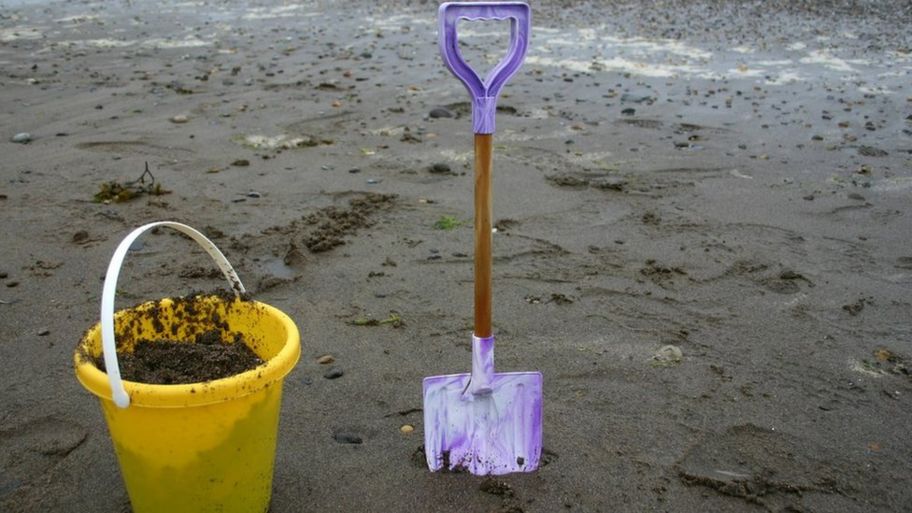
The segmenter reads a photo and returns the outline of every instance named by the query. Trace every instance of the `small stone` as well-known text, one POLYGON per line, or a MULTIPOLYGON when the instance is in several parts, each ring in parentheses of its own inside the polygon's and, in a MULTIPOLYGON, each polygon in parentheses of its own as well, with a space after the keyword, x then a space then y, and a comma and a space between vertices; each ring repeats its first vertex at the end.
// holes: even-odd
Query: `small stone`
POLYGON ((232 162, 231 166, 242 167, 246 167, 250 165, 250 161, 247 159, 237 159, 232 162))
POLYGON ((682 361, 683 357, 682 351, 678 346, 672 345, 666 345, 659 349, 652 357, 652 365, 658 367, 665 367, 677 365, 682 361))
POLYGON ((323 377, 331 380, 336 379, 344 375, 343 370, 337 367, 332 367, 325 373, 324 373, 323 377))
POLYGON ((176 115, 170 118, 170 122, 177 124, 183 124, 188 122, 190 118, 186 115, 180 114, 182 115, 176 115))
POLYGON ((361 170, 357 168, 352 168, 354 169, 349 169, 349 171, 347 171, 351 174, 356 174, 361 172, 361 170))
POLYGON ((7 283, 6 282, 6 287, 11 288, 17 287, 19 284, 19 282, 17 281, 11 281, 7 283))
POLYGON ((812 194, 807 195, 803 196, 803 199, 809 201, 813 201, 815 198, 816 197, 812 194))
POLYGON ((328 354, 322 356, 317 359, 317 363, 323 365, 330 364, 334 362, 335 360, 333 356, 328 354))
POLYGON ((438 107, 433 109, 429 113, 429 117, 434 119, 441 118, 452 118, 456 115, 450 110, 442 107, 438 107))
POLYGON ((862 145, 857 150, 859 155, 869 157, 883 157, 888 156, 888 152, 878 148, 870 146, 862 145))
POLYGON ((334 440, 339 443, 346 444, 362 444, 363 442, 361 437, 353 433, 342 431, 338 431, 333 434, 334 440))
POLYGON ((652 97, 647 95, 638 95, 627 93, 621 94, 620 101, 623 103, 647 103, 651 104, 656 100, 652 97))
POLYGON ((368 59, 372 58, 372 53, 368 51, 364 51, 359 55, 363 58, 368 59))
POLYGON ((448 174, 452 174, 450 166, 444 163, 433 163, 428 169, 429 173, 434 174, 439 174, 443 175, 448 174))
POLYGON ((80 230, 75 233, 72 237, 72 242, 77 244, 81 244, 89 240, 89 233, 85 230, 80 230))
POLYGON ((8 273, 4 271, 0 271, 0 279, 4 279, 8 277, 8 273))
POLYGON ((41 328, 37 333, 38 336, 46 336, 50 334, 50 330, 46 328, 41 328))
POLYGON ((404 434, 409 434, 413 432, 415 427, 409 424, 405 424, 400 427, 400 432, 404 434))
POLYGON ((369 185, 374 185, 378 184, 382 182, 382 179, 378 179, 372 178, 371 179, 367 179, 366 182, 369 185))
POLYGON ((252 198, 261 198, 262 196, 262 194, 258 192, 254 191, 251 191, 246 194, 247 197, 252 198))
POLYGON ((23 144, 27 144, 31 142, 32 138, 31 134, 26 132, 24 132, 15 134, 11 139, 11 142, 16 143, 23 144))
POLYGON ((631 116, 635 115, 636 111, 634 108, 626 108, 622 110, 621 109, 621 114, 627 116, 631 116))

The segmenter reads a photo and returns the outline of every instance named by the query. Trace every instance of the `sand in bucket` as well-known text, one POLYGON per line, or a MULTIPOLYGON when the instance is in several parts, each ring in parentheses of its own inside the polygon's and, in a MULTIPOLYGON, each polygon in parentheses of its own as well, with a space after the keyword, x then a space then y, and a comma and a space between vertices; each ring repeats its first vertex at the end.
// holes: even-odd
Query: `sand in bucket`
POLYGON ((101 321, 86 332, 75 353, 76 377, 89 391, 99 397, 134 512, 265 512, 269 508, 283 379, 294 366, 300 355, 299 333, 291 318, 267 304, 241 299, 242 284, 221 252, 199 232, 180 223, 160 222, 139 227, 121 242, 109 267, 104 289, 101 321), (157 225, 178 229, 197 241, 215 260, 239 295, 203 295, 180 299, 160 299, 114 313, 113 308, 114 291, 120 266, 129 246, 138 236, 157 225), (215 331, 221 334, 223 343, 241 339, 264 363, 248 371, 221 379, 190 384, 158 385, 121 381, 115 349, 130 352, 139 340, 175 340, 193 343, 199 335, 215 331), (91 359, 103 355, 108 373, 101 372, 91 359))

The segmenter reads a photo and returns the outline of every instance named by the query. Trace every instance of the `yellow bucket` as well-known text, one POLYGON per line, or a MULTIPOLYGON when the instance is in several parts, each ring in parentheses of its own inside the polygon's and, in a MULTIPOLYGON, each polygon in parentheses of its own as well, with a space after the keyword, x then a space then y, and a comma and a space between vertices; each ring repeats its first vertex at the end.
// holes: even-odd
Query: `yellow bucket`
POLYGON ((215 246, 192 228, 177 223, 161 222, 140 227, 121 243, 108 269, 102 301, 102 320, 85 333, 75 353, 76 378, 100 400, 134 513, 185 512, 251 513, 269 510, 283 378, 292 370, 300 355, 299 332, 291 319, 279 310, 262 303, 210 295, 178 300, 162 299, 113 313, 113 297, 119 268, 129 246, 143 232, 156 226, 169 226, 190 235, 214 257, 239 294, 244 289, 233 270, 215 246), (167 339, 193 341, 196 335, 218 328, 230 338, 239 333, 249 346, 265 363, 251 370, 223 379, 184 385, 156 385, 121 381, 114 346, 121 351, 131 351, 137 339, 167 339), (89 358, 104 355, 107 374, 98 369, 89 358))

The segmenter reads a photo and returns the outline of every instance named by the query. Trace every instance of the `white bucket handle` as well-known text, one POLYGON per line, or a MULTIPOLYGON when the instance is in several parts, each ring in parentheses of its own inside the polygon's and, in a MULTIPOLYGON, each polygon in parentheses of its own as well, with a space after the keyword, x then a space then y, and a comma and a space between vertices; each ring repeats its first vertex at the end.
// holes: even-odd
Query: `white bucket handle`
POLYGON ((181 223, 170 221, 161 221, 147 224, 137 228, 124 238, 116 249, 108 267, 104 283, 101 305, 101 327, 103 355, 114 402, 119 408, 127 408, 130 404, 130 398, 123 385, 116 353, 114 326, 114 302, 118 277, 124 259, 133 242, 146 231, 160 226, 171 227, 189 236, 201 246, 217 264, 237 295, 245 293, 245 288, 231 265, 215 244, 194 228, 181 223))

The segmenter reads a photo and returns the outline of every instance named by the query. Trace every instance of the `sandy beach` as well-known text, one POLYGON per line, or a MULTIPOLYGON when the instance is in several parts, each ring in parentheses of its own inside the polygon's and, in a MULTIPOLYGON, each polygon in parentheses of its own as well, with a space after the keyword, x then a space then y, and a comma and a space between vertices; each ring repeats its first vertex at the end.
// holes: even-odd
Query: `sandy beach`
MULTIPOLYGON (((293 317, 302 334, 302 359, 285 381, 271 512, 906 512, 912 509, 912 82, 912 5, 896 1, 781 1, 533 2, 533 34, 526 62, 500 98, 494 142, 494 320, 498 371, 541 371, 544 376, 544 453, 538 472, 489 478, 428 471, 423 458, 421 378, 469 370, 472 326, 472 125, 467 92, 443 65, 437 49, 437 2, 45 1, 0 3, 0 512, 123 512, 131 510, 101 409, 73 375, 73 350, 83 332, 97 321, 104 272, 115 246, 132 228, 158 219, 182 221, 208 234, 234 264, 254 298, 275 306, 293 317), (340 443, 340 431, 362 442, 340 443)), ((120 278, 118 306, 225 286, 206 254, 178 235, 163 230, 134 245, 120 278)), ((472 25, 463 31, 468 62, 491 67, 507 49, 504 28, 472 25)))

